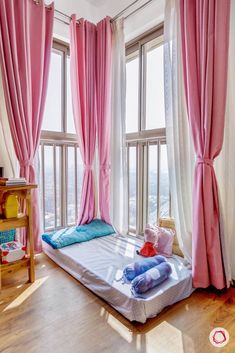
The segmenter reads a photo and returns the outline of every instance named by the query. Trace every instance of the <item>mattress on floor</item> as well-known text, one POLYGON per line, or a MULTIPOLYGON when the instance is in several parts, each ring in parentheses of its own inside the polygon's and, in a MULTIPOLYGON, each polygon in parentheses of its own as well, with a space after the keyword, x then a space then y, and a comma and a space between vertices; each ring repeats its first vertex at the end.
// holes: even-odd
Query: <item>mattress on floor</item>
POLYGON ((60 249, 54 249, 43 241, 43 250, 52 260, 96 294, 102 298, 129 320, 144 323, 147 319, 155 316, 163 310, 164 308, 190 296, 192 292, 192 276, 191 271, 186 268, 183 263, 183 259, 177 256, 168 259, 172 267, 172 273, 168 280, 167 280, 160 285, 150 290, 145 294, 137 298, 131 293, 130 284, 124 284, 121 280, 123 268, 128 264, 136 260, 142 258, 135 252, 141 245, 141 241, 130 237, 116 236, 111 235, 89 241, 84 243, 76 244, 60 249))

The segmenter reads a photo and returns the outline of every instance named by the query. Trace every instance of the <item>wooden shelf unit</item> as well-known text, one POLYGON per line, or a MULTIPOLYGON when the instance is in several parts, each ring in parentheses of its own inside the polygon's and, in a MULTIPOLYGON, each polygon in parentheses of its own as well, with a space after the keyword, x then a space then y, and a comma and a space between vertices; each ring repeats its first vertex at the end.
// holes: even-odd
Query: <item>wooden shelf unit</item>
POLYGON ((15 271, 23 267, 28 267, 29 279, 31 283, 35 281, 34 256, 33 228, 32 220, 32 216, 31 193, 32 189, 37 188, 37 185, 27 184, 28 185, 16 186, 0 186, 0 204, 2 203, 6 195, 12 194, 17 195, 21 205, 23 205, 23 200, 25 200, 25 210, 26 210, 25 214, 20 213, 17 218, 8 218, 10 219, 3 218, 3 214, 0 214, 0 231, 6 231, 11 229, 20 228, 27 228, 26 234, 27 244, 27 252, 25 258, 11 263, 5 264, 0 264, 0 289, 1 287, 2 275, 15 271))

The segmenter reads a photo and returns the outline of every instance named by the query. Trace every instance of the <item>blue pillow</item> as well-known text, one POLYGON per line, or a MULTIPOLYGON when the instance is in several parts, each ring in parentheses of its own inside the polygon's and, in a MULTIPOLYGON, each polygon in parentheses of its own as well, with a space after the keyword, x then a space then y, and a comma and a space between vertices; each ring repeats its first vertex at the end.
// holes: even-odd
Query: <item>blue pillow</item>
POLYGON ((123 270, 123 277, 124 281, 128 282, 133 280, 134 278, 152 268, 160 264, 161 263, 167 261, 164 257, 160 255, 156 255, 156 256, 148 258, 142 259, 127 265, 123 270))
POLYGON ((52 232, 43 234, 42 237, 43 240, 50 245, 55 249, 59 249, 69 245, 71 245, 75 243, 79 243, 91 240, 92 238, 90 235, 85 232, 77 232, 76 227, 69 227, 71 228, 67 228, 52 232))
POLYGON ((138 294, 142 294, 155 287, 159 285, 163 282, 168 279, 172 271, 170 264, 167 262, 161 262, 160 264, 152 268, 138 276, 134 278, 132 282, 131 283, 131 289, 132 293, 136 296, 138 296, 138 294))
POLYGON ((77 226, 77 232, 86 232, 90 236, 95 238, 110 235, 115 233, 114 227, 113 229, 112 225, 108 224, 103 221, 99 219, 94 219, 88 224, 77 226))

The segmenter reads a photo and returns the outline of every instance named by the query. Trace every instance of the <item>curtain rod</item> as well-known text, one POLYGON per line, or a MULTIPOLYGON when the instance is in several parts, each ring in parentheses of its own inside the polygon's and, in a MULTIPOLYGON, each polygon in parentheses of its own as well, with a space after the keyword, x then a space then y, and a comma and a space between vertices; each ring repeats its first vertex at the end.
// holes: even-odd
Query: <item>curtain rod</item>
MULTIPOLYGON (((135 0, 111 19, 112 22, 116 21, 119 17, 120 17, 128 10, 134 5, 140 1, 142 0, 135 0)), ((68 22, 56 16, 55 15, 55 19, 63 23, 68 25, 70 24, 71 16, 68 15, 56 9, 55 8, 55 13, 57 13, 62 16, 66 18, 68 22)), ((126 16, 123 18, 126 19, 130 17, 134 14, 141 10, 147 6, 155 0, 149 0, 143 4, 142 5, 131 12, 126 16)), ((79 23, 79 20, 76 21, 79 23)))
POLYGON ((122 10, 120 12, 114 16, 112 20, 115 21, 117 19, 123 14, 130 8, 134 5, 140 1, 141 0, 136 0, 134 1, 122 10))
POLYGON ((124 17, 124 19, 126 19, 130 17, 141 10, 148 6, 148 5, 154 1, 155 0, 148 0, 147 2, 143 4, 139 7, 134 10, 124 17))

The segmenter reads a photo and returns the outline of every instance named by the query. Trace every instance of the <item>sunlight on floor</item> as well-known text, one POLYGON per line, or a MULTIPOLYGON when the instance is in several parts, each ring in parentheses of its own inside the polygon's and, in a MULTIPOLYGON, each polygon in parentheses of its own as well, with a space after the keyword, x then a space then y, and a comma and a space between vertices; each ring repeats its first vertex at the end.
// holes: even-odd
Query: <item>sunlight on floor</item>
POLYGON ((157 351, 159 353, 195 353, 193 342, 191 338, 184 334, 178 329, 172 325, 165 321, 164 321, 146 334, 146 353, 152 353, 157 351), (156 344, 157 341, 157 346, 156 344))
POLYGON ((132 332, 129 331, 126 326, 125 326, 117 319, 113 316, 109 314, 108 315, 107 322, 112 328, 114 330, 124 339, 129 343, 133 342, 132 341, 132 332))
POLYGON ((123 324, 116 318, 105 310, 105 308, 102 308, 100 314, 104 318, 106 319, 108 325, 126 341, 130 344, 134 344, 138 352, 153 353, 195 353, 194 344, 193 340, 187 335, 177 328, 166 321, 163 322, 157 325, 153 328, 145 333, 135 333, 131 331, 128 327, 123 324))
POLYGON ((49 277, 47 276, 37 280, 33 283, 11 303, 2 311, 6 312, 5 311, 13 309, 19 306, 26 300, 46 281, 49 277))
POLYGON ((125 254, 124 256, 132 258, 134 258, 135 254, 135 245, 128 243, 126 246, 125 254))

